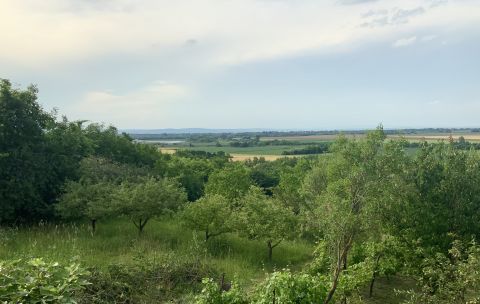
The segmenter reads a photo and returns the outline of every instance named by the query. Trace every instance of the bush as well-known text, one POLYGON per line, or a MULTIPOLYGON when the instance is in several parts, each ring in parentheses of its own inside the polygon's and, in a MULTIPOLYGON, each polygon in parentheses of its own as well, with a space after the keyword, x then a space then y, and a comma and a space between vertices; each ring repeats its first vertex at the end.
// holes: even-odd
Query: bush
POLYGON ((480 246, 473 241, 469 244, 458 240, 454 240, 447 254, 439 253, 424 259, 421 265, 421 272, 418 278, 418 291, 411 290, 407 292, 409 299, 406 304, 422 303, 429 304, 469 304, 480 303, 480 246))
POLYGON ((327 292, 325 281, 319 278, 319 277, 307 274, 293 274, 289 269, 279 272, 275 272, 269 276, 263 284, 256 290, 254 298, 252 302, 258 304, 268 304, 272 303, 293 304, 324 303, 327 292))
POLYGON ((204 286, 200 295, 196 296, 196 304, 241 304, 245 303, 264 304, 278 303, 285 304, 299 304, 322 303, 325 299, 327 292, 325 281, 322 277, 306 274, 294 274, 289 269, 281 271, 275 272, 268 276, 266 280, 250 295, 243 293, 235 283, 221 285, 212 279, 204 279, 202 282, 204 286))
POLYGON ((177 256, 172 253, 152 259, 148 259, 142 256, 135 257, 135 263, 132 265, 121 264, 108 266, 105 270, 94 269, 90 270, 92 274, 90 280, 93 283, 85 289, 81 297, 80 303, 89 304, 96 304, 117 303, 121 304, 134 303, 161 303, 170 301, 177 298, 182 295, 192 291, 199 291, 202 278, 208 276, 216 276, 216 273, 209 268, 203 261, 190 256, 177 256))
POLYGON ((210 278, 202 279, 203 288, 200 295, 195 298, 196 304, 244 304, 248 303, 235 283, 233 283, 228 291, 223 290, 219 283, 210 278))
POLYGON ((89 284, 86 279, 89 273, 81 268, 79 264, 73 263, 67 266, 62 266, 55 262, 46 262, 41 259, 36 258, 34 259, 26 260, 0 261, 0 302, 7 303, 75 303, 75 298, 77 294, 89 284))
POLYGON ((79 298, 79 303, 92 304, 92 303, 99 304, 113 303, 122 304, 133 303, 134 292, 134 288, 132 287, 133 279, 130 272, 127 267, 120 265, 113 265, 108 267, 106 271, 101 271, 95 268, 90 269, 91 276, 90 276, 89 280, 92 284, 87 286, 79 298))

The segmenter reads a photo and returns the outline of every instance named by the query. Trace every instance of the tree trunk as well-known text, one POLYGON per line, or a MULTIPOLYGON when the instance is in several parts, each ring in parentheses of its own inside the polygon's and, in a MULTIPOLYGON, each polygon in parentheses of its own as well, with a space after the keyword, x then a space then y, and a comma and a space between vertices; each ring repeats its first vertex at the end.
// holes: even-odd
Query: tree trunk
POLYGON ((270 241, 267 242, 268 248, 268 259, 271 263, 273 254, 273 249, 272 242, 270 241))
POLYGON ((91 219, 91 225, 92 235, 94 235, 96 231, 96 219, 91 219))
POLYGON ((141 219, 138 222, 138 224, 134 219, 133 222, 135 226, 136 226, 139 231, 140 236, 143 232, 144 228, 146 225, 149 219, 149 218, 146 219, 145 220, 141 219))
MULTIPOLYGON (((343 269, 344 271, 347 270, 347 255, 345 255, 343 259, 343 269)), ((347 299, 345 295, 342 299, 341 303, 343 304, 347 304, 347 299)))
POLYGON ((327 295, 326 300, 325 298, 324 304, 329 304, 332 299, 337 287, 341 270, 341 262, 340 258, 337 262, 337 266, 336 266, 334 275, 332 287, 331 288, 327 295))
POLYGON ((375 271, 374 273, 371 280, 369 290, 369 297, 371 298, 373 295, 373 289, 376 276, 376 275, 375 271))
POLYGON ((205 234, 205 242, 207 242, 210 237, 208 229, 206 229, 205 234))
POLYGON ((373 272, 371 282, 370 281, 369 295, 370 299, 373 295, 373 289, 376 277, 378 273, 378 266, 381 256, 382 255, 378 255, 375 261, 374 271, 373 272))
MULTIPOLYGON (((332 287, 330 289, 324 302, 324 304, 330 303, 337 288, 341 272, 346 268, 346 264, 348 253, 352 244, 353 240, 353 235, 351 235, 345 242, 342 249, 340 241, 338 244, 337 251, 338 249, 337 258, 337 263, 334 274, 333 279, 332 287)), ((345 298, 341 300, 346 300, 345 298)))

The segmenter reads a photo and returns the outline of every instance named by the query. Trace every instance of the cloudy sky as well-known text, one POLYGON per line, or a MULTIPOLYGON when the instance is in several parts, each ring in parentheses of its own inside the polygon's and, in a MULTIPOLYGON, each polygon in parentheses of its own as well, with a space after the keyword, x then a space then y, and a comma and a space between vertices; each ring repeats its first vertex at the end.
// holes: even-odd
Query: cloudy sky
POLYGON ((46 109, 56 108, 71 119, 86 119, 115 125, 121 128, 179 128, 188 127, 221 128, 339 129, 373 127, 382 122, 386 128, 407 127, 480 127, 480 0, 167 0, 0 0, 0 78, 7 78, 20 87, 33 83, 40 88, 40 101, 46 109))

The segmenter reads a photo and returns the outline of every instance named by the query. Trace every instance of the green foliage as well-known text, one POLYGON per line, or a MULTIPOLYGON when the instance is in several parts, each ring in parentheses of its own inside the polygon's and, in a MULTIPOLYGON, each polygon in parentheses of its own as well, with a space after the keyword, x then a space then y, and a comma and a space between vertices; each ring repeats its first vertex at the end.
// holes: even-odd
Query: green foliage
POLYGON ((175 155, 163 160, 157 162, 156 167, 156 171, 162 174, 162 176, 169 177, 175 177, 186 190, 189 201, 194 201, 200 198, 204 193, 205 184, 207 181, 210 174, 216 169, 220 168, 224 165, 220 162, 217 162, 219 157, 213 158, 204 158, 196 159, 188 157, 179 157, 175 155))
POLYGON ((268 249, 268 256, 270 261, 272 258, 272 250, 284 240, 292 237, 295 230, 296 222, 292 212, 288 209, 284 208, 281 204, 265 195, 261 189, 255 186, 251 186, 246 195, 241 200, 241 208, 237 213, 238 229, 239 233, 251 239, 260 240, 266 242, 268 249))
POLYGON ((27 260, 0 261, 0 302, 7 303, 75 303, 76 295, 89 284, 87 280, 89 273, 81 268, 76 262, 66 266, 63 266, 57 263, 47 262, 39 258, 27 260))
POLYGON ((248 294, 244 291, 234 282, 228 284, 227 292, 222 289, 222 282, 217 282, 210 278, 203 279, 203 288, 200 294, 196 298, 196 304, 218 304, 243 303, 266 304, 276 303, 283 304, 301 304, 320 303, 324 301, 327 291, 325 283, 323 279, 319 277, 306 274, 294 274, 288 268, 281 271, 276 271, 271 274, 252 292, 248 294))
POLYGON ((404 303, 413 304, 413 303, 438 304, 469 304, 480 303, 480 247, 475 242, 467 243, 458 240, 454 240, 449 250, 447 255, 440 253, 436 253, 432 256, 426 257, 420 265, 421 273, 418 279, 418 291, 411 290, 409 293, 410 299, 404 303))
POLYGON ((143 182, 134 184, 128 183, 122 184, 114 194, 115 206, 116 213, 129 217, 141 233, 150 219, 163 215, 170 214, 182 207, 186 200, 186 194, 176 181, 166 178, 158 180, 154 178, 149 178, 143 182))
POLYGON ((93 142, 94 155, 112 160, 113 161, 121 163, 126 163, 141 166, 146 166, 153 167, 160 156, 153 146, 133 143, 132 139, 126 134, 119 135, 118 131, 115 127, 111 126, 106 127, 102 125, 93 123, 87 126, 84 131, 85 136, 93 142))
POLYGON ((139 167, 134 165, 114 162, 108 159, 93 156, 89 156, 81 160, 80 165, 80 182, 92 184, 105 182, 118 185, 124 182, 140 182, 150 175, 152 175, 152 170, 147 167, 139 167))
POLYGON ((81 123, 70 123, 65 119, 57 123, 53 114, 46 113, 37 102, 37 95, 38 91, 33 85, 25 90, 13 89, 10 83, 6 80, 0 80, 0 87, 0 222, 26 222, 51 217, 53 213, 52 205, 57 197, 66 179, 77 177, 78 162, 90 151, 90 142, 81 135, 81 123))
POLYGON ((326 284, 325 280, 319 277, 308 274, 295 274, 287 269, 282 271, 277 271, 268 276, 266 279, 255 292, 251 303, 262 304, 278 303, 287 304, 298 304, 321 303, 325 300, 327 292, 326 284))
POLYGON ((291 150, 289 151, 285 151, 281 154, 286 155, 300 155, 317 154, 321 154, 329 152, 330 142, 325 142, 327 143, 321 143, 314 145, 309 145, 303 148, 291 150))
POLYGON ((477 209, 480 203, 480 155, 473 151, 462 151, 457 149, 451 144, 439 144, 433 145, 425 143, 415 157, 411 173, 414 187, 411 192, 411 198, 402 206, 396 210, 396 216, 404 221, 394 221, 396 227, 409 234, 412 239, 422 239, 424 243, 430 246, 437 246, 445 252, 448 250, 451 240, 448 234, 453 233, 468 240, 471 236, 480 236, 480 214, 477 209))
POLYGON ((115 212, 111 205, 112 203, 112 196, 115 186, 109 183, 101 182, 93 184, 76 182, 68 182, 65 188, 65 192, 60 199, 58 204, 55 206, 58 213, 63 219, 80 219, 85 218, 92 221, 92 229, 95 230, 94 221, 104 218, 115 212))
POLYGON ((250 175, 253 183, 260 187, 269 195, 273 195, 273 190, 278 184, 280 180, 280 170, 285 166, 282 162, 276 161, 267 161, 263 158, 253 158, 255 159, 246 161, 246 165, 251 168, 250 171, 250 175))
POLYGON ((192 203, 188 203, 182 213, 181 216, 187 227, 191 228, 191 229, 204 231, 206 242, 210 238, 232 231, 233 225, 232 208, 223 196, 214 194, 216 195, 207 195, 192 203))
POLYGON ((202 280, 203 288, 201 293, 195 297, 195 303, 198 304, 245 304, 250 303, 245 300, 245 297, 239 289, 236 283, 232 283, 228 291, 223 291, 219 283, 210 278, 205 278, 202 280))
POLYGON ((200 284, 203 277, 215 275, 215 271, 196 255, 198 252, 194 251, 185 256, 182 255, 168 254, 160 256, 155 256, 155 259, 151 259, 140 254, 135 256, 133 264, 113 264, 102 270, 97 268, 91 270, 91 275, 89 280, 92 284, 88 285, 80 296, 80 303, 100 304, 113 303, 147 303, 153 301, 164 302, 171 301, 174 297, 188 289, 199 290, 200 284), (138 288, 140 283, 143 288, 138 288))
POLYGON ((248 170, 245 165, 238 163, 233 163, 221 169, 214 171, 209 177, 205 190, 206 194, 218 194, 224 196, 229 202, 233 203, 236 201, 246 193, 252 183, 248 170))
POLYGON ((297 216, 301 211, 303 209, 305 209, 305 199, 302 192, 302 183, 309 168, 304 167, 309 165, 304 162, 305 161, 301 161, 292 168, 288 167, 284 168, 280 174, 280 180, 278 186, 274 190, 274 197, 280 202, 287 208, 290 208, 297 216))

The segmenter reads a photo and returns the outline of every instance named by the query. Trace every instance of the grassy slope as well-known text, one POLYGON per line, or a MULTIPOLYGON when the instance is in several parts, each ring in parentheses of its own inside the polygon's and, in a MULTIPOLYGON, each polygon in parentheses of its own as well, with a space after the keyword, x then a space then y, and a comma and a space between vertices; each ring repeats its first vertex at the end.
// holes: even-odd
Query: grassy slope
MULTIPOLYGON (((252 287, 256 281, 263 279, 265 272, 288 267, 294 270, 299 269, 310 261, 313 250, 313 246, 304 242, 285 242, 275 249, 272 264, 267 261, 265 244, 255 241, 246 240, 230 234, 211 239, 205 248, 202 236, 180 226, 175 220, 170 219, 162 221, 151 221, 147 226, 144 235, 139 236, 133 224, 125 220, 114 220, 106 222, 98 222, 98 233, 92 237, 86 225, 38 226, 40 227, 11 230, 0 230, 0 259, 8 259, 26 257, 43 257, 47 259, 66 263, 77 257, 83 265, 103 268, 113 264, 133 264, 139 255, 150 260, 166 255, 183 256, 188 256, 200 246, 202 254, 209 265, 219 273, 224 273, 230 278, 235 277, 243 285, 252 287)), ((380 303, 399 303, 398 296, 394 294, 394 289, 410 288, 411 282, 401 278, 395 277, 389 280, 379 279, 372 299, 367 299, 367 303, 375 304, 380 303)))
MULTIPOLYGON (((87 225, 79 225, 45 226, 15 230, 0 230, 0 259, 12 259, 26 257, 43 257, 47 259, 67 263, 74 257, 78 257, 81 263, 87 266, 97 266, 101 268, 120 263, 131 264, 138 255, 151 259, 170 254, 178 256, 188 256, 193 250, 197 250, 195 243, 204 246, 203 235, 184 228, 174 220, 158 221, 152 221, 146 226, 144 235, 140 236, 131 222, 120 220, 116 220, 105 223, 99 222, 97 228, 97 234, 92 238, 87 225)), ((300 267, 305 263, 310 260, 313 249, 312 245, 301 242, 284 242, 274 249, 273 263, 267 262, 267 249, 266 244, 256 241, 246 240, 230 234, 217 237, 210 240, 205 248, 201 248, 202 252, 206 257, 209 264, 220 273, 226 273, 229 278, 237 277, 243 283, 250 283, 251 279, 260 279, 266 271, 291 266, 295 269, 300 267)))

